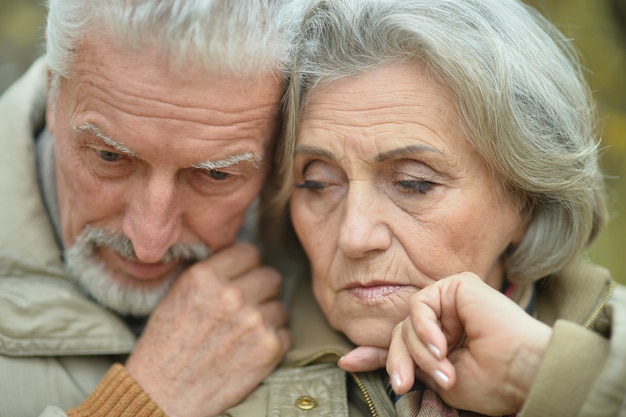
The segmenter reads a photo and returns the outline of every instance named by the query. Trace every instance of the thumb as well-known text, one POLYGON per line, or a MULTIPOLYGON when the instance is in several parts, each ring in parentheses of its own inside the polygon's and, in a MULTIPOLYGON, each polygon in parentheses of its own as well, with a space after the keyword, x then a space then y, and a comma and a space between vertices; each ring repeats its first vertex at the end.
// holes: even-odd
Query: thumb
POLYGON ((388 354, 388 350, 382 348, 367 346, 359 346, 342 357, 338 362, 338 366, 342 369, 349 372, 364 372, 371 371, 382 368, 385 368, 388 354))

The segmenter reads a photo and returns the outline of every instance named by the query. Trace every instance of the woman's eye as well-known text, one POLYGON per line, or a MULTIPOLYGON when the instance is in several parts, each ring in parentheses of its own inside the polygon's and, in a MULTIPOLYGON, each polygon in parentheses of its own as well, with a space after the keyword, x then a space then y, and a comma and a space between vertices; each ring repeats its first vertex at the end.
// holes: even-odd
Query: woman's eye
POLYGON ((303 183, 295 184, 294 187, 299 189, 303 189, 320 190, 326 187, 326 185, 324 182, 318 181, 305 180, 303 183))
POLYGON ((223 180, 225 179, 230 175, 226 172, 221 171, 210 169, 212 170, 208 170, 207 173, 212 179, 217 180, 223 180))
POLYGON ((432 182, 421 180, 404 180, 402 181, 398 181, 397 184, 404 189, 408 191, 415 191, 424 194, 432 190, 433 186, 432 182))
POLYGON ((117 153, 105 150, 97 150, 99 157, 103 160, 107 162, 114 162, 118 160, 122 156, 118 153, 117 153))

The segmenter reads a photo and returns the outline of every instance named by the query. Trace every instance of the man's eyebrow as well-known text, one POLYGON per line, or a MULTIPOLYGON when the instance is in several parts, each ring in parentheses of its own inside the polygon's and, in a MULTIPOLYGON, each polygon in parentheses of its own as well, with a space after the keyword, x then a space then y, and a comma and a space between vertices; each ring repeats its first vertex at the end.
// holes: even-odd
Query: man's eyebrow
POLYGON ((91 123, 86 123, 81 125, 73 127, 74 130, 80 132, 85 133, 89 133, 97 137, 103 141, 107 145, 122 153, 123 153, 131 157, 137 157, 138 154, 119 142, 106 135, 95 125, 91 123))
POLYGON ((395 149, 385 152, 381 153, 376 156, 376 162, 382 162, 404 156, 409 156, 415 154, 427 152, 431 152, 440 154, 444 154, 440 150, 424 144, 419 144, 395 149))
POLYGON ((195 168, 207 170, 214 170, 226 168, 233 166, 241 162, 248 161, 252 161, 253 165, 257 168, 261 167, 262 160, 262 156, 258 156, 250 152, 246 152, 242 154, 230 155, 222 159, 213 161, 209 160, 195 163, 191 166, 195 168))

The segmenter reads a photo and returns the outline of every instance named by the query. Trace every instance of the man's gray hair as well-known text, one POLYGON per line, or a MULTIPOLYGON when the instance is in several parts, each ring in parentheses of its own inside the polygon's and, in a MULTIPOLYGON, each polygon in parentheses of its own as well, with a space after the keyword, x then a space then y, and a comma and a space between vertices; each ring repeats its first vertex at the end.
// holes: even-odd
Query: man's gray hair
POLYGON ((603 180, 598 164, 597 141, 594 135, 594 105, 577 57, 571 45, 557 29, 533 9, 515 0, 321 0, 306 15, 288 94, 285 129, 277 158, 278 196, 274 201, 273 212, 284 214, 293 181, 291 164, 298 118, 318 87, 334 80, 359 74, 398 62, 414 62, 454 92, 462 125, 469 139, 487 163, 496 182, 528 218, 530 228, 522 242, 507 252, 506 273, 509 279, 529 282, 556 272, 582 253, 597 234, 606 219, 603 180))
POLYGON ((298 1, 277 0, 47 0, 48 16, 46 33, 48 65, 53 75, 71 79, 75 52, 85 36, 111 36, 121 45, 141 51, 141 47, 160 47, 170 63, 183 69, 190 64, 209 71, 226 71, 245 76, 273 71, 280 77, 289 66, 293 34, 299 22, 302 6, 298 1))

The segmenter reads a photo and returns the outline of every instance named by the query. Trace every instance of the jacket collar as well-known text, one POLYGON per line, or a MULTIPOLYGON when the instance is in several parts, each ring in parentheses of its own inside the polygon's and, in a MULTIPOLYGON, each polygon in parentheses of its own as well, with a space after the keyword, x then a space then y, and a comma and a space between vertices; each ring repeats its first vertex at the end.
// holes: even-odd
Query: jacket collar
POLYGON ((310 278, 300 280, 294 294, 290 311, 290 330, 292 334, 293 345, 284 360, 284 364, 303 366, 314 363, 335 362, 342 356, 355 347, 345 336, 331 328, 322 313, 312 292, 310 278))
POLYGON ((0 155, 0 189, 11 204, 0 204, 0 344, 0 353, 12 356, 96 354, 110 354, 129 353, 136 339, 121 319, 88 299, 78 290, 64 268, 59 247, 47 210, 43 203, 35 164, 34 137, 43 127, 45 117, 47 66, 44 58, 40 58, 0 99, 0 135, 3 141, 3 151, 0 155))
POLYGON ((563 319, 574 322, 589 328, 594 326, 596 321, 600 318, 600 313, 603 307, 608 301, 615 287, 615 283, 606 269, 583 260, 571 263, 561 271, 549 277, 542 279, 536 284, 537 294, 537 318, 552 326, 557 319, 563 319))

